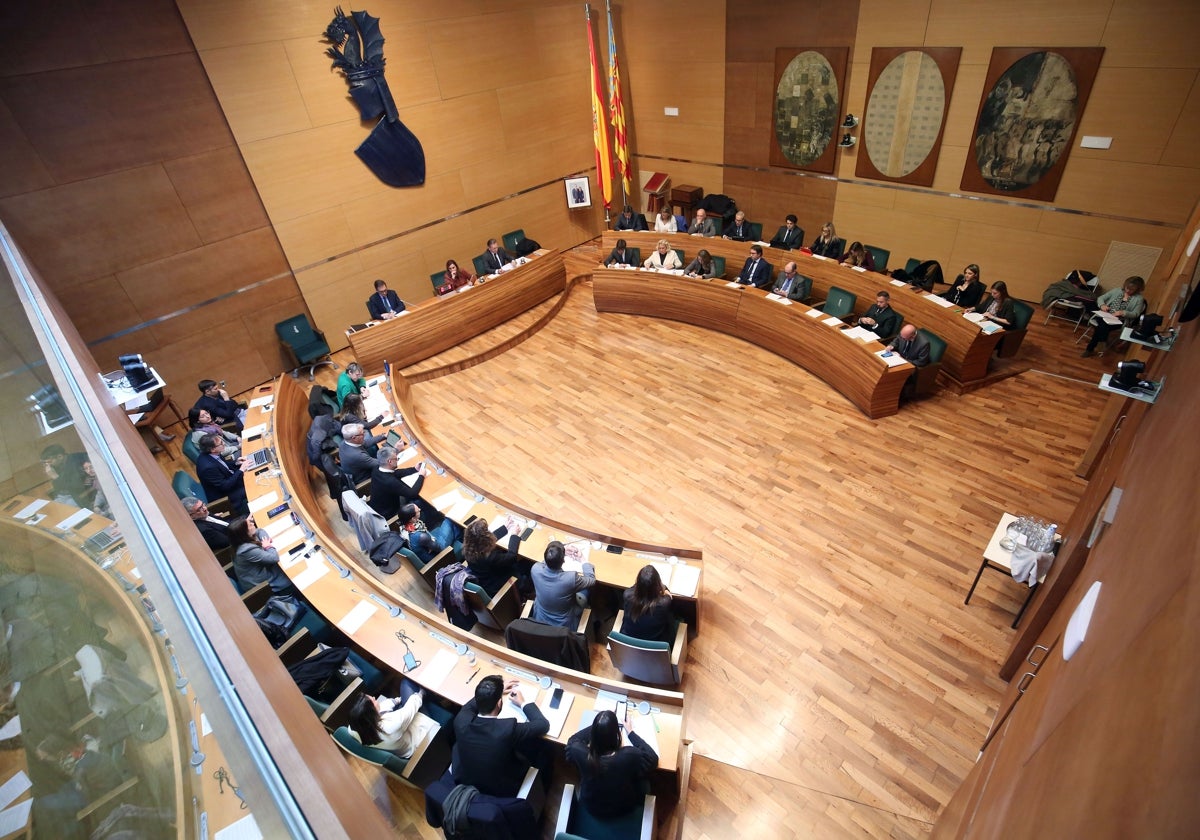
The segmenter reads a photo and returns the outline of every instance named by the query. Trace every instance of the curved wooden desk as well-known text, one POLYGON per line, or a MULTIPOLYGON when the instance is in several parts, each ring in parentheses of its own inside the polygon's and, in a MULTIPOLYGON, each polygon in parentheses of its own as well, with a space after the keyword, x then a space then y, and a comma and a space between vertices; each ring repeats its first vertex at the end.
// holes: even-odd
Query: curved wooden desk
MULTIPOLYGON (((440 614, 431 613, 404 600, 365 571, 356 552, 347 551, 326 521, 312 482, 315 472, 308 464, 305 446, 308 421, 306 393, 286 374, 276 382, 273 410, 268 415, 259 407, 250 409, 246 427, 262 422, 274 422, 273 438, 283 477, 278 490, 289 493, 291 508, 313 532, 312 540, 287 531, 275 540, 287 574, 316 611, 348 634, 370 655, 458 706, 472 698, 477 679, 490 673, 513 673, 550 677, 572 699, 564 724, 554 739, 563 744, 580 726, 584 710, 593 708, 596 688, 627 695, 632 701, 647 700, 659 711, 655 713, 660 771, 676 774, 680 768, 685 724, 684 697, 681 693, 628 684, 566 669, 520 654, 448 625, 440 614), (403 672, 404 642, 396 636, 400 630, 413 639, 409 644, 420 666, 411 672, 403 672), (391 616, 386 606, 393 604, 403 609, 399 616, 391 616), (459 655, 451 645, 464 644, 470 653, 459 655), (330 558, 349 573, 344 578, 330 562, 330 558)), ((262 476, 248 477, 246 483, 252 508, 264 494, 276 492, 276 482, 265 469, 262 476)), ((543 706, 550 691, 539 691, 536 702, 543 706)), ((274 519, 291 523, 289 511, 274 519)), ((270 521, 257 521, 260 527, 270 527, 270 521)))
MULTIPOLYGON (((894 308, 904 316, 906 322, 930 330, 946 341, 947 345, 941 368, 959 382, 969 382, 986 377, 988 362, 1004 332, 987 335, 976 324, 961 316, 961 308, 941 306, 933 301, 936 296, 911 288, 906 284, 894 285, 890 277, 876 272, 861 272, 842 266, 838 263, 800 252, 764 248, 764 258, 771 263, 774 275, 787 261, 796 260, 799 273, 813 279, 813 299, 826 299, 830 286, 837 286, 857 295, 855 311, 861 313, 869 307, 880 289, 889 290, 894 308)), ((748 255, 751 243, 678 234, 671 235, 606 231, 603 235, 603 246, 606 257, 619 238, 624 238, 631 247, 639 247, 644 259, 651 252, 660 238, 666 238, 673 248, 683 249, 689 262, 701 248, 726 259, 726 279, 736 277, 748 255)))
POLYGON ((764 291, 746 287, 730 288, 725 280, 702 280, 657 272, 597 267, 593 277, 596 310, 666 318, 724 332, 768 349, 801 366, 831 385, 873 420, 896 413, 900 392, 913 367, 907 363, 891 367, 876 353, 883 348, 877 341, 869 344, 845 336, 843 330, 822 323, 822 319, 808 316, 809 306, 770 299, 764 291))
POLYGON ((374 322, 369 328, 347 334, 359 365, 370 373, 382 372, 384 360, 399 368, 411 365, 444 351, 507 321, 565 290, 566 277, 561 253, 544 249, 534 253, 528 262, 464 291, 427 300, 408 308, 408 313, 387 321, 374 322))

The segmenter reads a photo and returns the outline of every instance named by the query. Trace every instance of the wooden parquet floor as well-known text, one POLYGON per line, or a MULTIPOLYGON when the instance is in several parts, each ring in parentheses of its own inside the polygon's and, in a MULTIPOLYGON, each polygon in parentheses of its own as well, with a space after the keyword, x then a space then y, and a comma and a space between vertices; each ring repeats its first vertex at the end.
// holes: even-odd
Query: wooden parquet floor
MULTIPOLYGON (((1027 371, 960 396, 944 390, 880 421, 868 420, 830 387, 786 361, 736 339, 668 321, 596 313, 587 283, 572 291, 559 314, 539 333, 487 362, 414 386, 415 398, 430 447, 455 469, 500 496, 547 515, 613 534, 699 547, 704 551, 703 630, 690 646, 685 682, 695 756, 682 837, 921 837, 973 764, 1004 685, 995 674, 1015 632, 1008 628, 1024 592, 997 574, 985 574, 970 605, 961 603, 996 521, 1004 510, 1064 521, 1085 485, 1072 474, 1104 399, 1093 383, 1118 357, 1080 360, 1069 325, 1035 318, 1017 361, 1027 371)), ((411 816, 421 797, 379 787, 380 779, 363 777, 401 836, 439 836, 411 816)), ((542 316, 551 303, 408 371, 430 370, 492 347, 542 316)), ((168 475, 188 462, 159 459, 168 475)), ((606 661, 602 648, 594 645, 593 662, 606 661)), ((390 582, 420 600, 424 593, 390 582)))

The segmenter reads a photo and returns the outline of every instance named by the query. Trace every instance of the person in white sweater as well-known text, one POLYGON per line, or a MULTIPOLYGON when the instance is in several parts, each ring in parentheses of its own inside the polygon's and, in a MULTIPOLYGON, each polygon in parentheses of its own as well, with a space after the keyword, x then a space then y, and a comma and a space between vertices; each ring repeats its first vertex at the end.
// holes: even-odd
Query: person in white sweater
POLYGON ((349 727, 363 744, 392 752, 401 759, 408 759, 430 731, 437 726, 436 722, 422 713, 421 708, 424 698, 424 691, 405 679, 401 686, 401 698, 373 697, 366 694, 360 695, 351 708, 349 719, 349 727))

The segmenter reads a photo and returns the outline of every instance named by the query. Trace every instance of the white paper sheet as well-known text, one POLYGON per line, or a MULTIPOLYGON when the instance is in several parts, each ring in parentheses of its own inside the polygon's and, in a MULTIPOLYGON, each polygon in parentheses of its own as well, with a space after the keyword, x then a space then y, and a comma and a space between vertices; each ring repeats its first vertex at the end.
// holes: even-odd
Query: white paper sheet
POLYGON ((39 499, 32 502, 14 514, 14 518, 22 520, 27 519, 43 507, 49 504, 51 500, 43 499, 39 499))
POLYGON ((852 266, 851 269, 864 274, 867 270, 867 268, 863 266, 852 266))
POLYGON ((6 836, 28 826, 30 810, 33 803, 32 797, 6 810, 0 811, 0 836, 6 836))
POLYGON ((293 578, 293 584, 302 591, 329 572, 331 568, 324 559, 320 559, 315 562, 310 558, 308 566, 306 570, 293 578))
POLYGON ((200 733, 201 737, 205 737, 213 731, 206 715, 202 711, 200 719, 200 733))
POLYGON ((266 406, 272 403, 274 398, 273 393, 265 396, 256 398, 250 401, 248 405, 251 408, 266 406))
POLYGON ((273 490, 249 502, 249 509, 251 513, 256 513, 274 506, 279 502, 279 494, 273 490))
POLYGON ((21 733, 20 715, 17 715, 12 718, 0 728, 0 740, 6 740, 15 737, 21 733))
POLYGON ((444 512, 447 517, 456 522, 461 523, 469 514, 475 503, 474 499, 462 498, 449 509, 444 512))
POLYGON ((369 601, 361 601, 340 620, 335 625, 349 636, 353 636, 365 623, 368 619, 378 611, 378 607, 369 601))
POLYGON ((433 506, 442 513, 446 513, 446 511, 459 501, 464 498, 456 487, 434 498, 432 501, 433 506))
POLYGON ((673 567, 669 589, 674 593, 689 597, 695 597, 700 576, 700 566, 686 565, 681 563, 673 567))
POLYGON ((0 787, 0 809, 6 808, 22 794, 31 787, 31 782, 24 770, 19 770, 0 787))
POLYGON ((410 446, 398 453, 397 460, 398 466, 405 464, 410 461, 414 460, 418 457, 419 453, 415 447, 410 446))
POLYGON ((931 295, 926 298, 940 307, 950 308, 956 305, 949 300, 948 300, 935 295, 931 295))
POLYGON ((77 511, 56 524, 55 528, 62 531, 69 530, 89 517, 93 513, 90 509, 84 508, 77 511))
POLYGON ((906 360, 898 353, 893 352, 891 356, 883 356, 884 351, 882 350, 874 354, 883 359, 889 368, 898 366, 904 364, 906 360))
POLYGON ((413 488, 422 477, 419 473, 412 473, 402 477, 401 481, 406 484, 409 488, 413 488))
POLYGON ((891 285, 901 287, 908 285, 906 282, 898 279, 892 279, 890 282, 891 285))
POLYGON ((262 840, 263 835, 251 813, 217 832, 213 836, 215 840, 262 840))
POLYGON ((550 704, 554 691, 560 685, 556 684, 547 690, 537 705, 549 722, 549 737, 557 738, 561 733, 574 700, 574 695, 564 691, 558 709, 551 709, 550 704))
POLYGON ((443 647, 429 660, 422 665, 421 674, 421 684, 428 688, 435 689, 450 675, 457 663, 459 658, 457 654, 443 647))
POLYGON ((841 326, 842 322, 836 317, 831 316, 824 319, 822 323, 828 326, 834 327, 836 328, 841 326))
POLYGON ((267 426, 264 422, 253 426, 244 428, 241 434, 242 440, 247 440, 251 437, 262 434, 266 432, 267 426))
POLYGON ((262 528, 272 539, 272 541, 276 541, 279 536, 290 528, 295 526, 291 516, 277 517, 274 521, 266 523, 262 528))
POLYGON ((813 308, 808 310, 805 314, 809 317, 816 319, 822 317, 824 313, 818 309, 813 308))

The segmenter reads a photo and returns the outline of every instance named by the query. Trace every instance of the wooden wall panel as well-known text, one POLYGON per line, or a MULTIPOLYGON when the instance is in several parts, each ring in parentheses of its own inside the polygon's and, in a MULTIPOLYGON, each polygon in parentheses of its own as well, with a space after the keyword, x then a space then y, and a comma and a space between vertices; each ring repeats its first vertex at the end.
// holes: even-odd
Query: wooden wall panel
POLYGON ((1072 149, 1072 161, 1086 159, 1158 164, 1180 117, 1197 74, 1196 69, 1178 68, 1136 68, 1102 67, 1098 73, 1087 108, 1080 123, 1078 134, 1119 137, 1125 142, 1115 142, 1110 150, 1072 149), (1139 126, 1140 130, 1135 137, 1127 133, 1128 126, 1139 126))
MULTIPOLYGON (((243 145, 262 139, 304 130, 310 127, 308 112, 297 81, 292 72, 286 49, 281 41, 234 46, 200 53, 205 69, 230 127, 238 143, 243 145)), ((328 60, 321 57, 321 63, 328 65, 328 60)), ((343 113, 342 120, 352 115, 343 113)), ((313 51, 320 55, 314 44, 313 51)))
POLYGON ((342 207, 335 206, 274 225, 275 230, 290 265, 299 270, 309 265, 353 249, 354 241, 342 207))
POLYGON ((1161 160, 1162 165, 1175 166, 1192 166, 1195 161, 1196 138, 1200 136, 1200 72, 1194 77, 1190 90, 1180 116, 1174 126, 1161 160))
POLYGON ((0 196, 15 195, 53 186, 54 181, 32 143, 22 132, 6 102, 0 96, 0 147, 6 151, 0 157, 0 196))
POLYGON ((266 227, 269 223, 264 209, 239 153, 234 147, 226 146, 217 150, 166 162, 164 168, 201 241, 205 243, 213 243, 244 231, 266 227))

